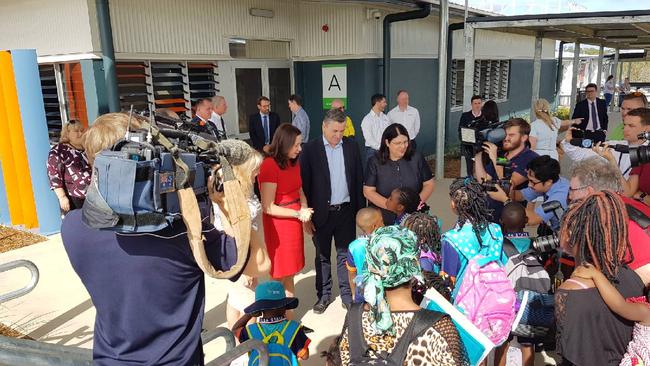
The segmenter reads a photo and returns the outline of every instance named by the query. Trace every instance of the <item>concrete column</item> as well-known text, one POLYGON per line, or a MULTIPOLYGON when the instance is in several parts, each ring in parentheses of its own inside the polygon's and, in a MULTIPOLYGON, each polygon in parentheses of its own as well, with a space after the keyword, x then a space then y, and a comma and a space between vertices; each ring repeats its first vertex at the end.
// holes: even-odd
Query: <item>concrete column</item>
POLYGON ((438 52, 438 95, 437 118, 436 149, 436 179, 444 179, 444 148, 446 119, 445 121, 447 86, 447 52, 449 17, 449 5, 448 0, 440 0, 440 13, 439 17, 440 21, 438 52))
POLYGON ((109 104, 107 95, 103 68, 103 64, 101 60, 81 60, 80 62, 82 70, 82 74, 87 114, 89 125, 98 117, 103 114, 108 113, 109 109, 109 104))
POLYGON ((573 68, 572 71, 572 87, 571 92, 570 111, 571 116, 575 107, 577 94, 577 83, 579 68, 579 64, 580 60, 579 56, 580 52, 580 46, 581 46, 580 42, 576 42, 574 46, 573 68))
POLYGON ((532 86, 531 99, 530 122, 534 121, 535 117, 535 112, 533 107, 534 103, 539 97, 541 74, 541 68, 542 42, 543 39, 541 33, 537 33, 535 40, 535 47, 533 69, 533 75, 532 86))
MULTIPOLYGON (((613 80, 615 85, 616 85, 618 78, 619 54, 619 50, 618 47, 615 51, 615 55, 614 59, 613 70, 612 75, 614 76, 613 80)), ((612 111, 615 103, 614 104, 614 99, 612 96, 612 102, 610 102, 609 111, 612 111)))
POLYGON ((603 62, 604 54, 604 46, 600 44, 599 51, 598 60, 597 75, 597 79, 596 84, 600 91, 600 89, 602 85, 603 62))
POLYGON ((465 23, 465 51, 464 78, 463 83, 464 87, 463 102, 464 111, 471 110, 471 98, 474 93, 473 85, 474 83, 474 44, 475 30, 472 24, 465 23))

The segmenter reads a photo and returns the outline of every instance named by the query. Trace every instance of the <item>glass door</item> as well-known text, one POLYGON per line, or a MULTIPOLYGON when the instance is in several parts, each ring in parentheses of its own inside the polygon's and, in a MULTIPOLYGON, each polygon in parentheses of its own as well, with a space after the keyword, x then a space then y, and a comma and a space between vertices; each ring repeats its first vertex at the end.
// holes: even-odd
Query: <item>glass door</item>
POLYGON ((224 61, 219 63, 219 67, 222 78, 222 87, 221 91, 228 101, 234 101, 229 104, 229 109, 224 118, 227 124, 227 129, 234 132, 234 136, 241 139, 248 139, 248 120, 250 115, 258 112, 257 105, 257 99, 263 95, 269 98, 271 102, 271 110, 279 115, 281 123, 291 122, 291 113, 287 106, 288 99, 292 92, 292 70, 290 61, 260 61, 238 60, 236 61, 224 61))

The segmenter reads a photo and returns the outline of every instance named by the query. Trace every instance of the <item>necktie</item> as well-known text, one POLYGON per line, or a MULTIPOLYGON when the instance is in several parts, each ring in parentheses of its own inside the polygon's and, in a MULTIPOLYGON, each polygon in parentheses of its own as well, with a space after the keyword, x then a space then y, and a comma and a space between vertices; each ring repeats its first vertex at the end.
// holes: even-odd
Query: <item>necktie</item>
POLYGON ((225 127, 225 123, 222 117, 220 117, 222 129, 224 139, 225 138, 227 138, 226 130, 225 127))
POLYGON ((270 134, 268 120, 268 116, 264 115, 263 118, 263 126, 265 137, 265 144, 269 144, 270 142, 270 134))
POLYGON ((593 127, 594 131, 598 129, 598 123, 597 114, 595 106, 596 102, 595 101, 590 103, 591 105, 591 110, 593 127))

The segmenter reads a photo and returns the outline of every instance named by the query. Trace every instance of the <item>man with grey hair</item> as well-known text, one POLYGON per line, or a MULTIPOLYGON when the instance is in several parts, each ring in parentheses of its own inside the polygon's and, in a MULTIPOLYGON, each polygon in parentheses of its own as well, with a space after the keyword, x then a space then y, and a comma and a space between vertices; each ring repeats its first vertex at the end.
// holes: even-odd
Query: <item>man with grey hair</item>
POLYGON ((226 101, 224 97, 217 95, 211 99, 213 107, 212 114, 210 120, 216 127, 221 139, 227 139, 227 134, 225 124, 223 116, 227 111, 228 106, 226 101))
POLYGON ((635 215, 640 214, 650 218, 650 207, 633 199, 626 197, 622 194, 621 173, 617 166, 611 164, 606 160, 596 156, 577 162, 573 167, 571 174, 569 193, 569 201, 575 201, 582 200, 588 196, 604 190, 618 191, 620 197, 626 205, 629 217, 628 234, 633 260, 627 265, 636 272, 647 287, 650 283, 650 238, 647 227, 643 228, 635 219, 635 215))
POLYGON ((355 219, 357 211, 365 204, 362 192, 363 177, 361 156, 357 143, 350 139, 343 139, 346 117, 344 113, 336 108, 326 112, 322 126, 322 136, 311 140, 303 147, 300 160, 302 181, 302 188, 307 199, 309 207, 313 208, 314 212, 310 222, 305 223, 305 231, 312 236, 316 249, 315 265, 318 302, 313 306, 314 313, 322 314, 334 300, 332 296, 331 255, 332 237, 335 242, 338 282, 343 305, 347 308, 353 300, 347 272, 346 263, 348 244, 355 239, 355 219))

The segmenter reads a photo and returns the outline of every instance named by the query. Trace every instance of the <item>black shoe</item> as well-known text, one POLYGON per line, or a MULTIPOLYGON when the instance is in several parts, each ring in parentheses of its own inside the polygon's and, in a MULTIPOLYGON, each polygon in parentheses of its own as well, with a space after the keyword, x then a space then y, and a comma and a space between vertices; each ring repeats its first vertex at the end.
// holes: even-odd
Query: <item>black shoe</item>
POLYGON ((314 330, 304 325, 302 325, 302 329, 305 334, 309 333, 313 333, 314 331, 314 330))
POLYGON ((322 298, 313 306, 313 310, 315 314, 320 314, 324 313, 329 306, 333 301, 332 299, 328 298, 322 298))

